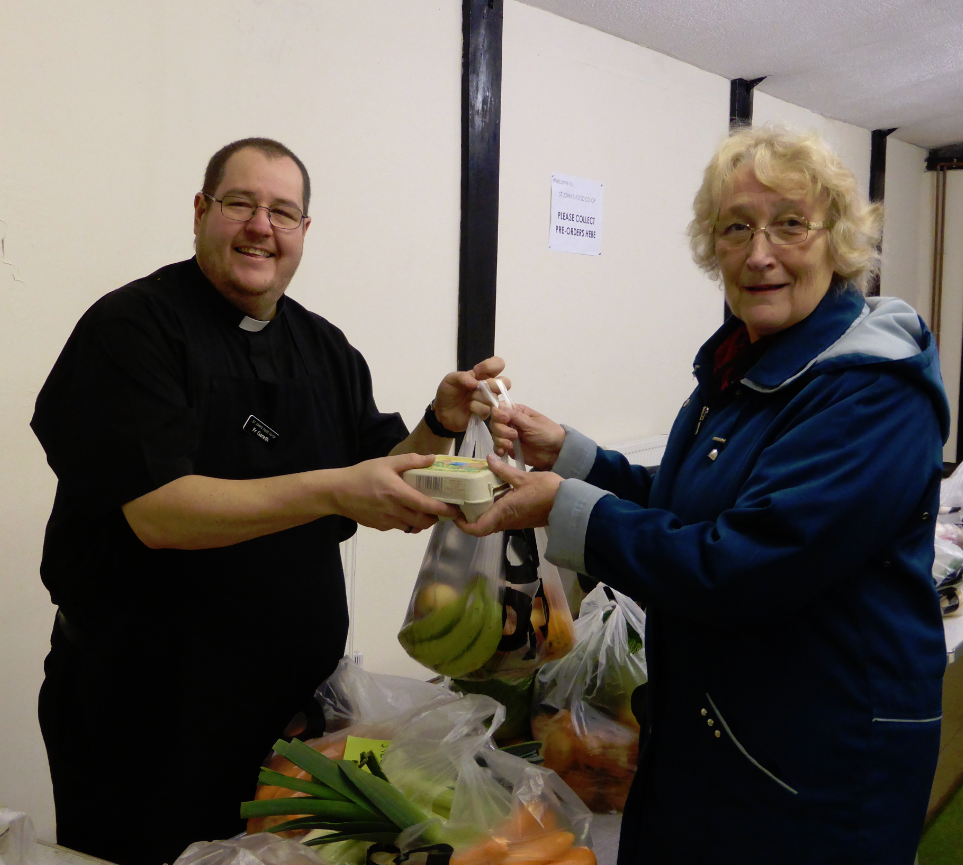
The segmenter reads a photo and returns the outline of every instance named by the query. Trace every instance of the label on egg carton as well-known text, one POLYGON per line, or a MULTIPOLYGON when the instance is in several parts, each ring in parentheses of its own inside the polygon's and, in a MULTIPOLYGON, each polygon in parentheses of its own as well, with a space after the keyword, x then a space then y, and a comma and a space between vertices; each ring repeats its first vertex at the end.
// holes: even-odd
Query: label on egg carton
POLYGON ((434 463, 430 467, 408 470, 401 476, 411 486, 424 494, 443 502, 459 506, 469 521, 474 523, 492 504, 496 494, 508 488, 490 469, 485 459, 436 454, 434 463))

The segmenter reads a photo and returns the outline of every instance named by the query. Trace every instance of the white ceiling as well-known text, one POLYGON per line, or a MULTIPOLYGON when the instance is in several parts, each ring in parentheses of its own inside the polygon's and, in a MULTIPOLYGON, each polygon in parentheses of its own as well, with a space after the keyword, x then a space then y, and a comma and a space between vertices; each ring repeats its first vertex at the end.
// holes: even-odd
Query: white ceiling
POLYGON ((766 77, 757 90, 831 118, 871 130, 897 128, 894 137, 928 149, 963 142, 963 0, 521 0, 531 5, 665 54, 724 77, 752 79, 766 77))

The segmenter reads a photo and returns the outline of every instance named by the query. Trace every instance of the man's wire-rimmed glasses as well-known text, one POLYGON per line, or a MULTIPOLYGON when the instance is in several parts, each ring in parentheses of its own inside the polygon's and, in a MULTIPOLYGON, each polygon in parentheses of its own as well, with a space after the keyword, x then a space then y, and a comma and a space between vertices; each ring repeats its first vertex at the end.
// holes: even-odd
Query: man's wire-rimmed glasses
POLYGON ((207 198, 219 204, 223 215, 230 220, 241 222, 246 222, 253 218, 257 211, 262 208, 266 210, 270 224, 276 228, 283 230, 292 230, 298 228, 304 219, 304 215, 298 208, 288 205, 276 205, 272 207, 257 205, 247 198, 236 196, 226 196, 222 199, 218 199, 207 193, 201 193, 207 198))
POLYGON ((805 242, 811 231, 831 228, 833 223, 829 222, 813 223, 800 217, 786 217, 766 225, 755 228, 736 220, 720 225, 716 230, 717 243, 733 248, 741 247, 750 243, 757 232, 762 232, 772 245, 790 245, 805 242))

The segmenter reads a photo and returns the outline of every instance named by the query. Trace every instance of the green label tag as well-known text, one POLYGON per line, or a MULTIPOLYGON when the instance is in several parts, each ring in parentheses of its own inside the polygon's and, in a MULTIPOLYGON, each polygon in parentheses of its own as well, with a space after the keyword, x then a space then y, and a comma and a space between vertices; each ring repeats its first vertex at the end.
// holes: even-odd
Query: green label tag
POLYGON ((390 740, 379 740, 367 738, 351 736, 349 735, 346 740, 344 759, 357 762, 363 753, 369 751, 373 751, 376 758, 380 764, 386 750, 390 743, 390 740))

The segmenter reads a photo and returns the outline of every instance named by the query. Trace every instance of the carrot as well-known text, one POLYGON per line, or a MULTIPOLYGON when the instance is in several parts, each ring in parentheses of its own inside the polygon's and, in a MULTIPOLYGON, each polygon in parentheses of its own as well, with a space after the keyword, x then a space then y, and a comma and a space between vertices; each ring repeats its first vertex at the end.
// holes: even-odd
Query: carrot
POLYGON ((550 810, 540 803, 534 802, 516 808, 505 822, 499 826, 495 833, 499 837, 504 837, 510 842, 519 842, 535 836, 539 836, 556 829, 556 823, 553 815, 550 810), (533 808, 540 812, 536 814, 533 808))
MULTIPOLYGON (((265 763, 266 768, 297 779, 310 781, 312 776, 307 772, 275 752, 265 763)), ((341 759, 344 755, 346 744, 346 736, 342 736, 331 742, 329 737, 311 739, 305 743, 332 759, 341 759)), ((269 831, 273 827, 301 815, 285 815, 253 818, 248 819, 246 830, 248 835, 269 831)), ((305 795, 282 787, 262 784, 257 787, 254 800, 294 797, 305 795)), ((297 838, 305 835, 305 831, 292 830, 278 833, 282 838, 297 838)))
POLYGON ((551 863, 558 859, 570 849, 575 837, 573 833, 563 830, 557 830, 511 845, 508 854, 502 861, 502 865, 538 865, 538 863, 551 863))
POLYGON ((563 857, 555 861, 552 865, 597 865, 597 860, 595 855, 591 849, 583 846, 574 846, 563 857))
POLYGON ((504 859, 508 851, 508 842, 501 838, 489 838, 472 848, 453 855, 450 860, 450 865, 499 865, 504 859))

